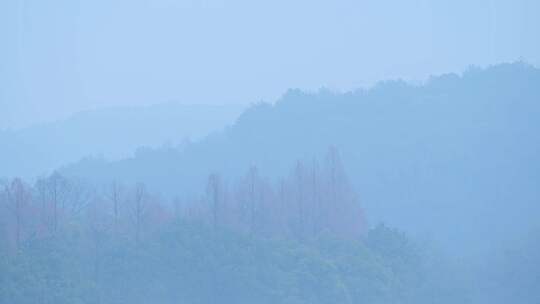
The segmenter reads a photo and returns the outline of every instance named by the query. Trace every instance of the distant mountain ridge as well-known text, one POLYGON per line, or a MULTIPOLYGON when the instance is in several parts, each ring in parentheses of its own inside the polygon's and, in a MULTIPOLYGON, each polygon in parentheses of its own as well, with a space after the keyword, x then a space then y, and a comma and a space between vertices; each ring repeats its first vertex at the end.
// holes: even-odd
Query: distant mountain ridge
POLYGON ((422 86, 415 86, 399 81, 383 82, 371 89, 340 94, 327 91, 312 94, 292 89, 274 104, 261 103, 246 110, 231 127, 178 150, 162 149, 141 153, 131 158, 113 162, 89 160, 65 167, 62 172, 98 182, 121 180, 128 182, 144 181, 152 190, 171 195, 180 195, 201 190, 208 173, 218 172, 229 178, 234 178, 244 173, 250 165, 258 166, 263 175, 273 177, 285 173, 297 159, 309 160, 321 155, 331 146, 337 147, 342 154, 344 163, 372 222, 384 221, 429 238, 433 229, 446 243, 485 249, 492 243, 535 225, 540 206, 540 70, 527 64, 514 63, 493 66, 485 69, 471 68, 461 75, 451 74, 434 77, 422 86), (457 217, 461 225, 455 225, 457 217))
POLYGON ((46 174, 64 164, 74 162, 88 156, 98 156, 111 160, 129 157, 139 147, 147 147, 156 148, 164 145, 177 146, 188 140, 197 140, 234 122, 245 106, 239 105, 186 105, 171 103, 142 107, 119 107, 80 112, 64 120, 41 124, 18 130, 10 130, 0 131, 0 141, 2 145, 0 152, 0 176, 20 176, 32 178, 40 174, 46 174))

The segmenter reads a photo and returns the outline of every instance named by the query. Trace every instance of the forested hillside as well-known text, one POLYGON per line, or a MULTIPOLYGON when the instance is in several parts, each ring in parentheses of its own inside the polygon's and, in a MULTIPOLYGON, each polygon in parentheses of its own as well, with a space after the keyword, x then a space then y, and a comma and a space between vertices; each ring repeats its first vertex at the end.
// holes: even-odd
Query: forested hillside
POLYGON ((465 0, 333 1, 161 0, 0 0, 0 291, 1 304, 540 304, 540 0, 465 0))
POLYGON ((289 91, 274 104, 258 103, 244 112, 233 125, 200 140, 178 146, 139 149, 132 157, 112 162, 90 157, 34 179, 7 178, 0 181, 0 303, 449 303, 532 303, 539 298, 538 279, 540 256, 538 226, 540 186, 540 70, 521 63, 494 66, 486 69, 471 68, 462 75, 442 75, 417 86, 398 81, 381 83, 373 88, 346 93, 289 91))
POLYGON ((249 166, 256 166, 262 174, 274 178, 288 173, 298 160, 308 163, 324 154, 331 145, 340 151, 353 188, 357 191, 371 223, 388 222, 417 235, 430 239, 436 239, 460 255, 489 252, 493 246, 517 233, 524 233, 537 223, 537 215, 540 211, 540 158, 540 69, 521 63, 498 65, 483 69, 472 67, 461 75, 451 74, 434 77, 422 85, 412 85, 399 81, 383 82, 370 89, 344 93, 335 93, 323 90, 317 93, 306 93, 292 89, 274 104, 256 104, 242 114, 233 126, 181 149, 142 150, 135 157, 115 162, 107 162, 91 159, 66 167, 62 170, 66 175, 80 177, 100 183, 122 180, 133 182, 144 181, 149 188, 170 197, 178 195, 193 195, 204 184, 209 173, 216 172, 227 178, 238 178, 249 166))
POLYGON ((400 231, 381 225, 368 229, 359 203, 354 192, 350 189, 335 152, 330 151, 323 169, 296 166, 294 173, 273 186, 252 167, 231 191, 217 174, 208 176, 207 186, 196 200, 167 203, 158 195, 149 192, 143 184, 130 185, 114 183, 100 190, 78 180, 68 179, 56 173, 31 185, 17 179, 2 184, 0 219, 0 303, 254 303, 432 303, 434 298, 439 303, 469 303, 473 294, 460 267, 400 231))

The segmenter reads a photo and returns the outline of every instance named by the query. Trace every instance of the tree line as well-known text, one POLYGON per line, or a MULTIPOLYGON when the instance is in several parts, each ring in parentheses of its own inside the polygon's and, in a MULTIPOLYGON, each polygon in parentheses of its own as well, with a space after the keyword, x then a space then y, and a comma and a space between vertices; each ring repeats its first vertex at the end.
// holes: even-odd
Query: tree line
POLYGON ((138 244, 148 235, 165 224, 176 219, 201 223, 210 226, 215 230, 231 230, 251 236, 257 236, 298 239, 309 239, 321 234, 329 234, 345 238, 358 238, 365 232, 366 224, 358 196, 351 188, 337 150, 331 147, 322 161, 315 159, 310 162, 297 161, 288 176, 274 183, 261 175, 256 166, 251 166, 240 180, 230 184, 216 172, 208 176, 205 188, 198 197, 187 199, 174 198, 170 201, 150 192, 144 184, 127 185, 117 182, 98 187, 75 178, 68 178, 57 172, 39 179, 32 185, 18 178, 1 181, 0 201, 2 210, 0 218, 1 238, 4 249, 15 254, 26 243, 35 239, 52 237, 71 227, 83 227, 94 235, 107 234, 126 237, 138 244))
POLYGON ((297 161, 286 177, 275 181, 265 178, 254 165, 238 180, 230 183, 218 173, 209 174, 199 195, 190 199, 166 199, 152 192, 142 182, 130 186, 116 181, 99 187, 56 172, 31 184, 18 178, 2 181, 0 192, 0 303, 190 303, 431 303, 434 292, 448 295, 440 303, 466 302, 468 294, 461 283, 454 279, 456 275, 432 259, 423 249, 401 232, 381 225, 368 229, 358 195, 351 188, 337 150, 331 148, 322 160, 297 161))

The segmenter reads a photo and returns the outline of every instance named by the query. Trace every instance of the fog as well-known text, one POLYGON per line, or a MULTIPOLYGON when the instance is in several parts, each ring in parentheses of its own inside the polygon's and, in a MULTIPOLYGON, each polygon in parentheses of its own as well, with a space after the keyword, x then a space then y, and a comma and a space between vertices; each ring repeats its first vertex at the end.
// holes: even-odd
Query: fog
POLYGON ((0 303, 483 303, 540 303, 540 292, 540 8, 538 1, 319 1, 284 2, 140 0, 128 1, 51 1, 9 0, 0 2, 0 122, 0 303))
POLYGON ((540 64, 539 21, 537 17, 540 5, 536 0, 431 1, 427 0, 387 1, 274 1, 263 3, 239 0, 116 0, 74 1, 70 0, 36 1, 32 0, 5 0, 0 2, 0 79, 3 84, 0 90, 0 128, 17 128, 37 122, 47 122, 66 117, 78 111, 115 106, 136 106, 172 102, 187 104, 248 104, 259 101, 274 102, 290 87, 313 91, 325 87, 343 92, 373 85, 379 81, 400 78, 416 82, 426 80, 430 75, 463 71, 470 65, 482 66, 521 59, 536 65, 540 64))

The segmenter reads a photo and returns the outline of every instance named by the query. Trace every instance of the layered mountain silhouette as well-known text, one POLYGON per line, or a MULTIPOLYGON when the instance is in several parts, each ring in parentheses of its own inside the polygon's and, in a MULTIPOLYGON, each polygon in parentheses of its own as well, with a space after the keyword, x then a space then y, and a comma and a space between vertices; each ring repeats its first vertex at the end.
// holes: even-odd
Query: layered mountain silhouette
POLYGON ((166 145, 176 147, 190 140, 198 140, 209 134, 222 128, 237 118, 245 107, 240 105, 219 106, 215 105, 185 105, 174 103, 167 103, 144 107, 125 107, 109 108, 78 113, 65 120, 41 124, 17 130, 0 130, 0 140, 2 149, 0 149, 0 176, 21 176, 31 178, 41 174, 46 174, 64 164, 77 161, 86 156, 100 157, 110 160, 122 159, 132 155, 135 150, 141 146, 156 148, 166 145))
POLYGON ((370 89, 344 93, 335 93, 323 90, 314 94, 292 89, 274 104, 262 103, 254 105, 245 111, 231 127, 181 148, 142 150, 133 157, 111 162, 91 158, 65 167, 61 171, 67 175, 81 177, 98 182, 118 180, 129 182, 144 182, 153 190, 172 196, 200 192, 209 173, 216 172, 231 180, 245 173, 249 166, 257 166, 263 175, 274 177, 285 174, 297 160, 310 161, 323 154, 332 146, 338 149, 371 223, 387 222, 428 239, 435 233, 450 247, 457 242, 470 250, 487 250, 494 242, 535 225, 540 207, 540 70, 524 63, 494 65, 486 69, 471 67, 461 75, 450 74, 433 77, 420 86, 398 81, 382 82, 370 89))

